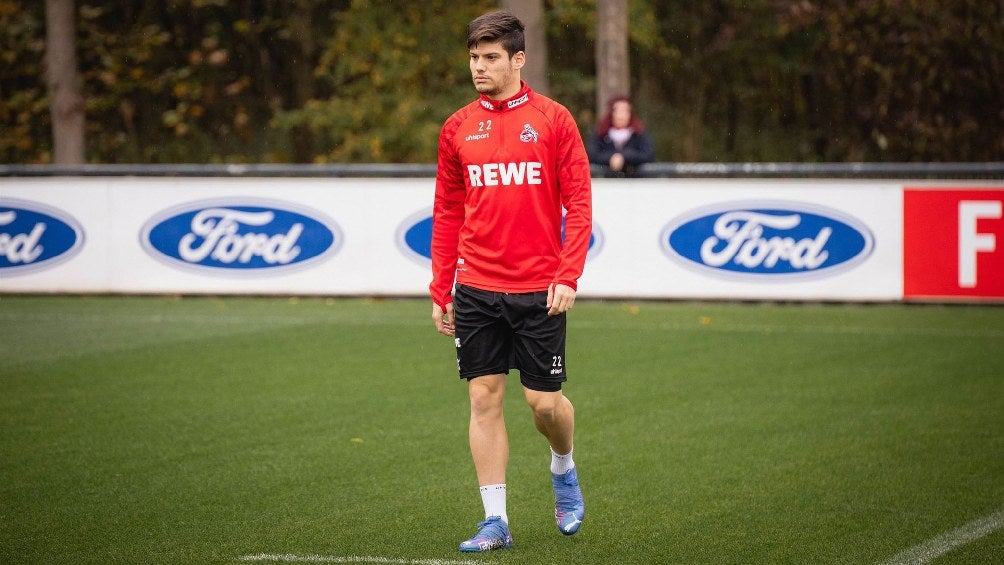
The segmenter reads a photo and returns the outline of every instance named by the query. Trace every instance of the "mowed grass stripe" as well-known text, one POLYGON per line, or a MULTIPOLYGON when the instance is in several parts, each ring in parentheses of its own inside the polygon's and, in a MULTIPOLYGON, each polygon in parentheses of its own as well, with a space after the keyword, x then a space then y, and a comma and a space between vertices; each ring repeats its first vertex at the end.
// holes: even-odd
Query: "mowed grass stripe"
MULTIPOLYGON (((456 375, 451 340, 434 333, 426 300, 366 300, 116 297, 1 297, 0 329, 3 342, 31 354, 0 362, 0 549, 6 562, 229 562, 246 555, 374 556, 408 560, 457 560, 456 543, 471 534, 481 511, 466 443, 466 391, 456 375), (60 316, 80 316, 86 323, 62 324, 60 316), (48 348, 75 352, 72 356, 44 355, 48 348)), ((512 443, 508 481, 515 548, 483 558, 492 563, 625 563, 878 562, 1004 504, 1004 361, 998 353, 1004 309, 987 307, 610 302, 580 301, 570 322, 568 394, 578 408, 577 454, 590 512, 579 536, 560 537, 551 518, 546 446, 533 428, 514 376, 506 408, 512 443), (835 331, 806 331, 812 325, 835 331)), ((1001 550, 1000 531, 945 555, 987 561, 1001 550)))

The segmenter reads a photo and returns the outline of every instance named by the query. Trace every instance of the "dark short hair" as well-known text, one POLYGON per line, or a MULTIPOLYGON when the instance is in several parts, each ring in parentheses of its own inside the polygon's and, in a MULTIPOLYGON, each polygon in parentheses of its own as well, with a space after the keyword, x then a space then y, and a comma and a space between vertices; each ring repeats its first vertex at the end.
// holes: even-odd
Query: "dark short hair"
POLYGON ((522 22, 510 12, 501 10, 482 15, 471 21, 468 27, 468 34, 467 45, 469 49, 482 42, 492 43, 499 42, 507 52, 510 58, 520 51, 525 51, 525 39, 524 32, 525 28, 522 22))

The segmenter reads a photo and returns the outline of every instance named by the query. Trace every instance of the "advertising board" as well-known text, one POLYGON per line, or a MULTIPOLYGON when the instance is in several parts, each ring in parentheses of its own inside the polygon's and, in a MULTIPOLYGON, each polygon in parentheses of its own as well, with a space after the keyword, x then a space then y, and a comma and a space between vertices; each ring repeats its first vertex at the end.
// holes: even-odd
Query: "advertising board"
POLYGON ((908 188, 904 189, 904 283, 903 294, 905 299, 968 299, 977 298, 1004 299, 1004 190, 945 187, 908 188))
MULTIPOLYGON (((430 278, 429 242, 432 233, 433 178, 97 177, 0 178, 0 293, 120 293, 425 296, 430 278)), ((998 300, 1004 297, 1004 186, 999 183, 939 185, 880 180, 790 179, 593 179, 594 225, 585 272, 579 282, 579 296, 603 298, 817 301, 998 300)))

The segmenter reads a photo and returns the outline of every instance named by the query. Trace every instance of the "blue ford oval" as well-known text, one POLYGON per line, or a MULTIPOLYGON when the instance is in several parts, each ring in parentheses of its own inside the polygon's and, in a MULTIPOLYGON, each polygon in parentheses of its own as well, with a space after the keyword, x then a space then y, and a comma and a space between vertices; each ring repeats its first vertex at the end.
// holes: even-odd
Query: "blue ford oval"
POLYGON ((870 230, 861 222, 840 212, 806 204, 777 202, 729 203, 692 212, 676 218, 665 227, 660 238, 664 252, 672 259, 689 268, 696 268, 706 273, 732 278, 748 276, 752 278, 822 276, 841 272, 854 266, 868 257, 873 250, 874 240, 870 230))
POLYGON ((0 272, 7 274, 19 274, 53 266, 70 258, 81 250, 84 240, 84 231, 80 225, 73 217, 57 209, 37 203, 5 198, 0 203, 0 272))
POLYGON ((296 208, 290 204, 252 199, 235 200, 197 202, 165 212, 151 219, 143 228, 141 243, 151 256, 177 266, 211 269, 217 272, 238 274, 279 271, 302 266, 306 263, 323 259, 337 251, 343 240, 337 224, 316 211, 296 208))
POLYGON ((423 213, 406 221, 402 228, 399 237, 399 245, 413 258, 422 262, 431 261, 431 242, 433 218, 425 213, 423 213))

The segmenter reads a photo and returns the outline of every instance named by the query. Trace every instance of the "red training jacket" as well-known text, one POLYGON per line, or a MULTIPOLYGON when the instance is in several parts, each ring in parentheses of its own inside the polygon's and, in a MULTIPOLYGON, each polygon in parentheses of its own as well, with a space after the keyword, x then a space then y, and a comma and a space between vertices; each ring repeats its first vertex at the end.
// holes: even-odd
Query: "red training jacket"
POLYGON ((429 290, 434 302, 442 307, 451 302, 454 281, 484 290, 519 293, 547 290, 551 283, 561 283, 576 290, 588 250, 592 223, 591 181, 588 158, 576 124, 567 109, 556 102, 532 91, 524 82, 519 93, 506 101, 494 101, 484 95, 456 112, 444 123, 439 140, 438 164, 431 249, 433 277, 429 290), (562 208, 566 209, 564 242, 562 243, 562 208))

